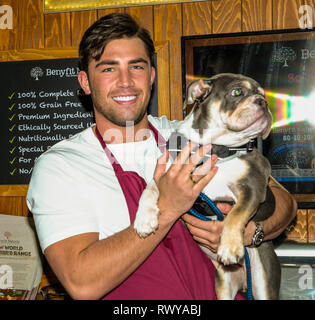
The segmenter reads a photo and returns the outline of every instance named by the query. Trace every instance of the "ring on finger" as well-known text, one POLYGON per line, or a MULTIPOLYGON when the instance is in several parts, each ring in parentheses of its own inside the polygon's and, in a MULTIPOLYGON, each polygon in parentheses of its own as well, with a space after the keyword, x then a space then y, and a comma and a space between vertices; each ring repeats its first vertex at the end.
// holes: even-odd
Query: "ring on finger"
POLYGON ((196 184, 198 182, 196 181, 195 181, 192 174, 190 174, 190 180, 194 183, 192 184, 196 184))

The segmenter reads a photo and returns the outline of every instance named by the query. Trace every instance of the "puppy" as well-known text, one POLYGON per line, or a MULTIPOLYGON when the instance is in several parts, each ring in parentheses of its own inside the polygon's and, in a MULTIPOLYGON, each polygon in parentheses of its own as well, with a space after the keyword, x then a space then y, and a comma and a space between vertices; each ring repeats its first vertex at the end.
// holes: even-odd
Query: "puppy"
MULTIPOLYGON (((201 247, 213 262, 216 268, 215 286, 218 299, 233 299, 238 291, 246 288, 246 275, 244 263, 244 247, 243 234, 246 225, 253 216, 259 221, 266 219, 268 214, 263 210, 270 205, 265 203, 267 193, 274 200, 271 192, 267 187, 271 171, 270 163, 255 148, 250 152, 239 152, 227 158, 219 160, 216 164, 219 168, 218 172, 202 192, 214 201, 232 200, 235 204, 225 219, 217 254, 202 246, 201 247)), ((192 82, 188 87, 184 106, 194 105, 188 116, 178 124, 177 133, 192 141, 202 145, 210 144, 228 147, 228 154, 234 149, 247 143, 257 137, 267 138, 271 128, 272 117, 265 99, 264 91, 256 81, 243 75, 229 74, 219 74, 209 79, 202 79, 192 82)), ((272 242, 264 241, 257 247, 252 247, 247 249, 251 261, 252 289, 254 299, 277 299, 279 295, 280 283, 280 265, 274 252, 272 242)), ((159 211, 157 204, 159 193, 154 180, 148 184, 141 197, 134 225, 136 232, 142 237, 146 237, 157 229, 159 211)))

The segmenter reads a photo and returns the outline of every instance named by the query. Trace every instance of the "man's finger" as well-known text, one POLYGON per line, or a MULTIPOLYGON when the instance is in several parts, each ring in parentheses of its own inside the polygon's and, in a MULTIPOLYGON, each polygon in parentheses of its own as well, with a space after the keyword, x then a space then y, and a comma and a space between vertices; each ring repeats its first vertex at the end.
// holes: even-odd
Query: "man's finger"
POLYGON ((209 171, 209 173, 202 177, 198 182, 194 184, 194 188, 200 193, 212 179, 217 172, 219 167, 215 166, 209 171))
POLYGON ((154 180, 157 181, 158 181, 161 176, 165 173, 166 167, 169 157, 169 153, 167 149, 165 149, 164 153, 158 158, 154 174, 154 180))
POLYGON ((224 203, 220 202, 222 203, 217 203, 217 206, 220 211, 224 214, 226 214, 232 209, 232 205, 231 205, 227 203, 224 203))
POLYGON ((182 150, 178 155, 174 162, 174 165, 180 166, 185 163, 187 163, 187 161, 192 151, 196 148, 198 144, 190 141, 182 150))

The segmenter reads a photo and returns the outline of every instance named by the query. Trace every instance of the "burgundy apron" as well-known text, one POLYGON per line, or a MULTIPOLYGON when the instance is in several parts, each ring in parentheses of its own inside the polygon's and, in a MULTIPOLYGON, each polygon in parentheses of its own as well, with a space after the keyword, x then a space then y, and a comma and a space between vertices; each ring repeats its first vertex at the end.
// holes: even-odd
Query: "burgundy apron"
MULTIPOLYGON (((216 299, 214 287, 214 267, 211 262, 201 250, 181 221, 177 221, 168 234, 147 259, 121 284, 104 297, 104 300, 212 300, 216 299)), ((107 147, 99 132, 96 127, 97 137, 101 144, 107 156, 111 161, 113 168, 126 200, 128 208, 131 224, 135 220, 138 204, 142 193, 146 186, 146 181, 135 172, 129 171, 124 171, 111 152, 107 147)), ((154 127, 149 122, 149 127, 154 134, 157 143, 161 151, 166 144, 164 139, 154 127)))

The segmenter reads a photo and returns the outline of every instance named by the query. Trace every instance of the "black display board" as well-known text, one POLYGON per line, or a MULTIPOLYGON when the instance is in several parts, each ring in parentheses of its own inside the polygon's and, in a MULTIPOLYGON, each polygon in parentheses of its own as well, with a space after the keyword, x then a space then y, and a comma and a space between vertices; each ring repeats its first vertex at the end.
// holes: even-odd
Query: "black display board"
MULTIPOLYGON (((59 59, 7 62, 0 62, 0 99, 1 103, 0 114, 0 146, 1 150, 0 165, 0 185, 28 184, 33 169, 34 161, 44 152, 57 142, 70 137, 92 125, 94 121, 90 97, 82 96, 79 91, 80 87, 77 79, 78 69, 78 59, 73 58, 69 59, 59 59)), ((157 115, 157 95, 155 85, 152 96, 149 111, 153 115, 157 115)))

